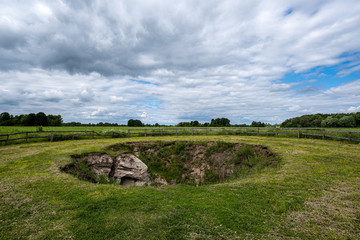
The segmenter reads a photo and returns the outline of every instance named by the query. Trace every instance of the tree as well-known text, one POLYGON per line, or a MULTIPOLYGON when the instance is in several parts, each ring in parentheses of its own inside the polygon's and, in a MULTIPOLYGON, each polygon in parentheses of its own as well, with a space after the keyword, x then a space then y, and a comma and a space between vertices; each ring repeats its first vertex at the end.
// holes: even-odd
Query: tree
POLYGON ((4 112, 0 114, 0 125, 6 126, 11 125, 12 125, 11 121, 11 117, 9 113, 8 112, 4 112))
POLYGON ((129 121, 128 119, 128 124, 129 128, 131 126, 137 126, 142 127, 143 125, 143 123, 139 120, 135 119, 137 120, 131 119, 129 121))
POLYGON ((329 115, 326 119, 321 122, 321 127, 331 128, 338 127, 339 125, 339 120, 337 118, 330 116, 329 115))
POLYGON ((42 112, 40 112, 36 114, 36 118, 35 123, 37 126, 48 126, 48 120, 46 114, 42 112))
POLYGON ((61 115, 47 115, 47 119, 49 127, 50 126, 61 126, 63 122, 61 115))
POLYGON ((230 120, 226 118, 217 118, 215 119, 211 119, 211 121, 210 126, 215 127, 219 127, 230 126, 230 120))
POLYGON ((310 127, 310 120, 308 116, 304 116, 300 118, 300 126, 303 127, 310 127))
POLYGON ((8 112, 4 112, 0 114, 0 122, 1 122, 5 121, 10 120, 10 114, 8 112))
POLYGON ((356 127, 356 122, 354 117, 352 116, 345 116, 339 119, 339 126, 342 127, 356 127))
POLYGON ((36 124, 36 115, 35 113, 31 113, 27 115, 24 115, 24 118, 22 118, 22 121, 25 126, 35 126, 36 124))
POLYGON ((196 119, 195 121, 191 121, 190 124, 192 127, 196 127, 199 126, 199 123, 196 119))
POLYGON ((360 112, 357 112, 355 115, 356 127, 360 127, 360 112))
POLYGON ((265 127, 265 123, 263 123, 259 121, 259 122, 254 121, 251 123, 251 127, 265 127))

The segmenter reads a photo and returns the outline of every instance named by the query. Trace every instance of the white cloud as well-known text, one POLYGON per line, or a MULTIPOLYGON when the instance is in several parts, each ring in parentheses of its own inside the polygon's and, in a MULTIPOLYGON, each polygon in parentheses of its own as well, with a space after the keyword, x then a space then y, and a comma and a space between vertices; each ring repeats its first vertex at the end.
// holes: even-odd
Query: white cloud
POLYGON ((347 110, 350 112, 356 112, 360 111, 360 106, 354 107, 356 106, 352 106, 347 110))
POLYGON ((292 106, 291 106, 287 109, 290 111, 298 111, 302 108, 298 105, 294 105, 292 106))
POLYGON ((126 100, 124 98, 120 96, 121 97, 115 96, 110 96, 110 102, 114 103, 123 102, 126 100))
POLYGON ((337 75, 343 77, 358 71, 358 53, 360 49, 360 2, 355 0, 305 1, 294 0, 288 1, 175 1, 94 1, 92 5, 71 1, 37 1, 1 1, 0 6, 0 78, 1 87, 0 108, 15 114, 40 111, 55 114, 62 114, 66 121, 90 119, 104 121, 125 122, 130 118, 140 117, 153 122, 176 123, 181 120, 193 120, 208 121, 215 117, 229 117, 233 123, 257 121, 280 121, 301 113, 331 112, 356 108, 359 102, 360 80, 355 80, 327 90, 310 85, 316 81, 326 81, 326 74, 317 72, 312 78, 287 83, 280 80, 287 74, 303 72, 320 66, 332 66, 344 61, 351 62, 337 75), (20 105, 14 113, 13 105, 20 105))
POLYGON ((341 94, 341 95, 345 94, 355 96, 353 97, 357 97, 359 96, 360 88, 360 79, 357 80, 343 84, 339 86, 331 88, 325 92, 326 94, 333 95, 341 94))

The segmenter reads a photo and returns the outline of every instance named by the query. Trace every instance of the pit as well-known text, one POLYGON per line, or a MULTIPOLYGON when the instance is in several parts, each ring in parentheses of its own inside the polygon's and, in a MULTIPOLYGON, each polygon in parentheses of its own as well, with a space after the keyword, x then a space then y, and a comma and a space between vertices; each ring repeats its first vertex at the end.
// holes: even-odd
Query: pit
POLYGON ((239 143, 217 142, 167 141, 157 141, 153 142, 136 142, 120 143, 107 147, 104 152, 90 153, 79 155, 73 155, 71 163, 63 167, 62 171, 72 174, 80 179, 96 183, 113 183, 126 186, 135 186, 158 185, 181 184, 199 185, 220 183, 246 176, 252 173, 257 172, 265 168, 276 168, 280 161, 279 157, 264 146, 239 143))

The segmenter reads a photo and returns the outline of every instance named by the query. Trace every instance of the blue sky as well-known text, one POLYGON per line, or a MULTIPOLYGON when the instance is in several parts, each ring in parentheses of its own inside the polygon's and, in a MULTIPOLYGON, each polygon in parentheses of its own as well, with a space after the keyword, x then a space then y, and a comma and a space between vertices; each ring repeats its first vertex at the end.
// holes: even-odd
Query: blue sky
MULTIPOLYGON (((293 88, 299 91, 308 89, 313 91, 318 90, 324 90, 339 86, 339 85, 351 82, 352 81, 360 79, 360 69, 356 70, 352 69, 351 62, 344 62, 331 66, 319 66, 304 72, 298 73, 291 72, 287 74, 279 80, 285 83, 293 84, 293 88)), ((356 55, 360 57, 360 54, 356 55)))
POLYGON ((182 121, 197 120, 201 122, 210 122, 211 118, 226 117, 233 123, 249 123, 256 121, 280 123, 286 119, 305 114, 347 112, 360 112, 360 1, 356 0, 290 0, 198 1, 184 0, 175 2, 162 0, 102 1, 32 0, 8 1, 0 1, 0 112, 7 111, 14 115, 41 111, 47 114, 62 114, 64 121, 126 123, 128 119, 135 118, 147 123, 175 124, 182 121))

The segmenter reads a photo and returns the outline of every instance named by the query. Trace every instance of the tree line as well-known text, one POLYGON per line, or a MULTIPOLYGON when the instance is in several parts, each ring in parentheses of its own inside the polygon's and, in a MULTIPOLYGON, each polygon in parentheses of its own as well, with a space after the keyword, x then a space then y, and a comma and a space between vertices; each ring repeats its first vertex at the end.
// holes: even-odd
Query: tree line
POLYGON ((218 118, 214 119, 211 119, 210 123, 206 122, 204 123, 200 123, 197 120, 188 122, 181 122, 176 125, 176 126, 181 127, 232 127, 261 127, 270 126, 270 124, 267 124, 263 122, 258 121, 260 122, 253 121, 250 125, 246 124, 233 124, 235 125, 230 124, 230 120, 227 118, 218 118))
POLYGON ((61 115, 47 115, 43 112, 26 114, 16 115, 15 116, 11 115, 7 112, 4 112, 0 114, 0 126, 62 126, 63 122, 61 115))
MULTIPOLYGON (((70 122, 64 123, 61 115, 47 115, 42 112, 17 115, 14 116, 9 114, 8 112, 4 112, 0 114, 0 126, 112 126, 116 127, 118 126, 141 127, 164 127, 168 125, 161 125, 157 123, 153 124, 145 124, 141 122, 141 120, 136 119, 132 119, 128 120, 127 124, 110 123, 106 122, 92 123, 70 122)), ((262 122, 258 122, 254 121, 250 125, 244 124, 239 124, 231 125, 229 118, 214 118, 209 122, 201 123, 196 120, 188 122, 180 122, 175 126, 182 127, 228 127, 232 126, 237 127, 264 127, 269 125, 262 122)))
POLYGON ((340 127, 347 128, 351 128, 360 127, 360 112, 355 113, 344 113, 328 114, 324 114, 316 113, 318 114, 305 115, 298 117, 288 119, 281 123, 281 127, 314 127, 333 128, 340 127))

